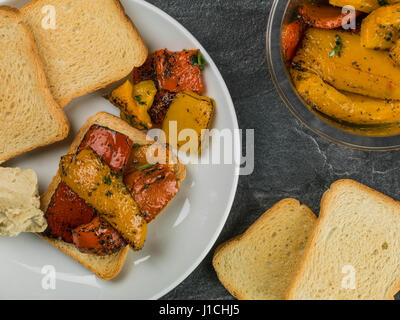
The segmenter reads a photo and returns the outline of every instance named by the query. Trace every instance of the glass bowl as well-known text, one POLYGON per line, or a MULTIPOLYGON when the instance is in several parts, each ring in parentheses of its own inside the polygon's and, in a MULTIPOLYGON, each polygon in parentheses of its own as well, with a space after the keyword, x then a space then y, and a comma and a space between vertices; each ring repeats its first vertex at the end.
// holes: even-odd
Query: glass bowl
POLYGON ((396 124, 375 126, 362 126, 340 123, 326 117, 307 105, 297 93, 294 87, 286 65, 282 59, 281 48, 281 33, 282 25, 291 21, 296 14, 297 0, 275 0, 272 6, 268 22, 267 35, 267 57, 269 69, 274 83, 279 94, 289 109, 299 121, 315 133, 328 140, 349 147, 363 150, 378 151, 384 151, 400 149, 400 125, 396 124))

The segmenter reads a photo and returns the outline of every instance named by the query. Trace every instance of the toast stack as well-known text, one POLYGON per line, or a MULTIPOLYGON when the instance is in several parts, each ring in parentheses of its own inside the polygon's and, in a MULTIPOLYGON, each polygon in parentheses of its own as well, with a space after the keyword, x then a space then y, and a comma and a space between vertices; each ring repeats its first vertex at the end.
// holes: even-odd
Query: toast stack
POLYGON ((57 102, 63 107, 72 99, 102 88, 127 76, 134 68, 142 65, 146 60, 148 53, 146 46, 130 19, 126 16, 123 8, 118 0, 34 0, 21 9, 24 23, 31 29, 38 47, 39 55, 42 60, 52 94, 57 102), (48 21, 46 15, 42 13, 43 8, 47 8, 48 21), (43 23, 48 23, 44 29, 43 23))
POLYGON ((230 293, 239 299, 253 299, 324 300, 393 300, 400 289, 400 203, 372 189, 352 180, 339 180, 322 197, 320 215, 315 224, 310 210, 289 199, 280 202, 266 213, 243 235, 224 244, 217 249, 214 258, 214 267, 220 280, 230 293), (308 237, 309 238, 303 255, 299 249, 303 247, 308 237))
POLYGON ((22 16, 18 10, 2 6, 0 10, 0 113, 0 163, 30 150, 62 140, 68 135, 69 129, 68 120, 52 96, 47 84, 46 77, 39 58, 31 32, 22 22, 22 16))
POLYGON ((0 163, 38 147, 48 145, 66 138, 69 131, 69 124, 67 118, 60 109, 72 99, 102 88, 127 76, 134 68, 142 65, 146 60, 148 53, 146 46, 118 0, 33 0, 20 10, 4 6, 0 7, 0 131, 0 163))

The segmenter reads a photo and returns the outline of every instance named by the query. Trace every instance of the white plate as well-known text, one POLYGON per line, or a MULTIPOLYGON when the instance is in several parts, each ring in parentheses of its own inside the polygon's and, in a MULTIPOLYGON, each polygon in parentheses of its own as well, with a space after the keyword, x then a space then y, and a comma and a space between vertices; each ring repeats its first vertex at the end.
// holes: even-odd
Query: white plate
MULTIPOLYGON (((231 209, 237 186, 239 168, 235 165, 189 165, 188 174, 179 194, 172 204, 149 228, 148 237, 144 250, 138 253, 130 252, 122 272, 115 280, 106 282, 98 279, 80 265, 34 235, 23 235, 14 239, 0 238, 0 299, 158 299, 177 286, 181 282, 196 268, 213 246, 225 223, 231 209), (43 275, 41 272, 44 265, 54 266, 57 272, 56 290, 45 290, 42 286, 43 275)), ((238 124, 232 101, 226 86, 217 68, 203 47, 188 31, 172 18, 157 8, 141 0, 127 0, 122 1, 127 13, 133 20, 151 51, 163 48, 174 50, 200 48, 208 63, 204 76, 207 87, 207 95, 215 98, 217 105, 217 113, 213 128, 222 129, 238 129, 238 124)), ((31 152, 5 164, 7 166, 35 169, 39 176, 41 193, 46 189, 57 170, 59 159, 67 150, 72 138, 88 117, 102 111, 118 115, 117 110, 98 94, 95 93, 73 101, 65 110, 72 125, 72 131, 69 139, 62 143, 31 152)), ((19 7, 28 2, 20 0, 0 2, 0 3, 19 7)), ((234 141, 236 156, 240 153, 240 142, 238 137, 234 141)))

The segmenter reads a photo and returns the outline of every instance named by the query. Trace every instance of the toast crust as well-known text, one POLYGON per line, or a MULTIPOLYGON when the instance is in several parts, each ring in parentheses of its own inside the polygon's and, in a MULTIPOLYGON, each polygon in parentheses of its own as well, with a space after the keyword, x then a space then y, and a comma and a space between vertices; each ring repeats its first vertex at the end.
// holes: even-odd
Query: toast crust
MULTIPOLYGON (((288 292, 286 296, 286 300, 293 300, 294 295, 297 283, 301 277, 303 271, 304 271, 308 256, 309 256, 318 236, 321 231, 320 227, 325 220, 327 215, 327 211, 329 211, 329 205, 335 195, 337 190, 344 186, 350 186, 354 188, 371 194, 371 197, 378 198, 389 205, 397 207, 400 212, 400 202, 398 202, 386 195, 365 185, 353 180, 349 179, 342 179, 334 182, 328 190, 324 194, 321 201, 321 208, 320 213, 317 224, 309 240, 304 253, 299 269, 290 286, 288 292)), ((400 289, 400 281, 398 286, 390 297, 386 297, 387 300, 394 300, 397 293, 400 289)))
POLYGON ((39 234, 38 235, 45 241, 84 266, 86 268, 93 273, 99 278, 103 280, 111 280, 117 276, 121 271, 124 265, 129 249, 128 247, 123 248, 118 252, 112 255, 108 256, 99 256, 97 257, 84 254, 77 250, 75 246, 72 244, 67 243, 60 240, 52 239, 43 236, 39 234))
MULTIPOLYGON (((139 49, 140 53, 138 60, 134 63, 133 67, 139 67, 143 65, 146 60, 148 56, 148 49, 140 35, 136 27, 133 22, 126 13, 124 8, 119 0, 112 0, 117 9, 121 18, 125 23, 130 30, 132 37, 139 49)), ((83 90, 76 91, 75 93, 64 97, 58 101, 59 105, 63 108, 73 99, 101 89, 128 76, 132 72, 132 68, 124 74, 114 75, 107 80, 108 81, 103 81, 93 85, 83 90)), ((22 15, 24 15, 35 9, 43 0, 33 0, 20 9, 22 15)), ((46 0, 46 5, 50 4, 51 0, 46 0)))
MULTIPOLYGON (((126 247, 117 254, 110 256, 106 260, 104 257, 89 255, 82 253, 74 246, 61 241, 48 238, 40 235, 40 237, 75 260, 94 273, 101 279, 106 280, 111 280, 119 274, 123 266, 129 249, 126 247), (110 264, 114 266, 111 269, 109 266, 110 264), (97 261, 93 265, 93 260, 97 261)), ((88 119, 79 131, 71 145, 67 154, 75 154, 85 135, 92 125, 98 125, 106 127, 110 129, 126 135, 132 140, 134 144, 145 145, 150 145, 154 143, 146 134, 132 127, 124 121, 108 113, 102 112, 88 119)), ((46 212, 53 195, 61 181, 60 171, 58 171, 45 193, 41 197, 41 208, 43 212, 46 212)), ((185 178, 186 174, 186 168, 179 160, 174 166, 174 170, 177 178, 179 187, 181 183, 185 178)), ((172 199, 162 211, 166 209, 173 200, 172 199)))
POLYGON ((35 75, 40 86, 39 89, 44 96, 50 111, 59 125, 58 137, 49 137, 49 139, 38 144, 27 147, 21 150, 0 158, 0 164, 17 156, 43 146, 49 145, 65 139, 69 135, 70 125, 68 119, 53 97, 49 88, 43 66, 38 53, 33 35, 27 26, 22 21, 22 14, 18 9, 7 6, 0 6, 0 16, 5 14, 8 16, 12 15, 15 19, 17 24, 19 24, 25 33, 27 41, 29 42, 29 50, 28 55, 30 56, 34 63, 36 71, 35 75))
POLYGON ((297 206, 305 211, 312 219, 316 220, 317 218, 311 209, 307 206, 303 204, 303 205, 297 200, 292 198, 288 198, 280 201, 268 210, 260 217, 241 235, 237 236, 218 246, 214 254, 213 261, 213 266, 215 270, 220 281, 232 296, 239 300, 246 300, 246 297, 238 290, 226 279, 225 279, 223 274, 219 273, 216 264, 220 254, 227 248, 247 239, 252 233, 257 231, 263 224, 265 220, 270 218, 274 215, 279 213, 281 209, 290 206, 297 206))

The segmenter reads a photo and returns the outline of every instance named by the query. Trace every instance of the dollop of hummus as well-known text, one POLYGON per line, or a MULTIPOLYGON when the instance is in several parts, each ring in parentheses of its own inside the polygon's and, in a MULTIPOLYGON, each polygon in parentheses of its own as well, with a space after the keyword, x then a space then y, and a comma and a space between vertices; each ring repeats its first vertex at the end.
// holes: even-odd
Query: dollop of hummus
POLYGON ((5 236, 14 237, 23 232, 43 232, 47 227, 47 223, 43 213, 40 209, 40 201, 38 187, 38 181, 36 173, 30 169, 24 171, 18 168, 6 168, 0 167, 0 236, 5 236))

